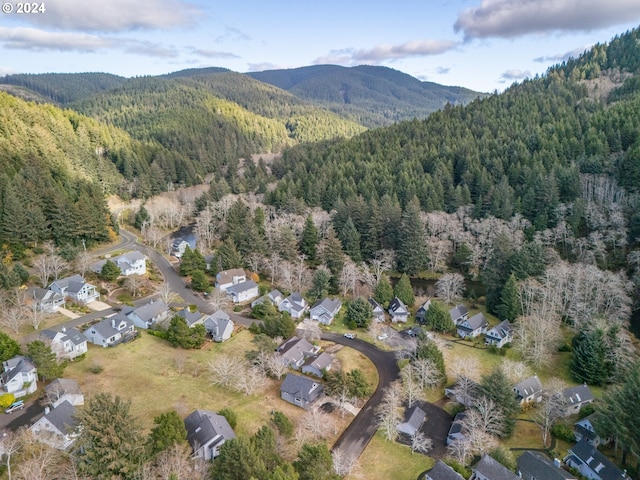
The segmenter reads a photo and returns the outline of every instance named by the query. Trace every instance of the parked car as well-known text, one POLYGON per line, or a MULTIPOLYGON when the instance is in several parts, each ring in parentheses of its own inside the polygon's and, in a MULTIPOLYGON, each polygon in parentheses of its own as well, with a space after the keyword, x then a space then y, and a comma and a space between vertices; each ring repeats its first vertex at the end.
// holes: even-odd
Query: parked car
POLYGON ((387 340, 388 336, 386 333, 382 333, 384 334, 378 335, 377 339, 381 341, 387 340))
POLYGON ((345 338, 352 339, 356 338, 356 334, 354 333, 345 333, 344 336, 345 338))
POLYGON ((18 400, 11 404, 5 411, 6 414, 9 414, 17 410, 20 410, 24 408, 24 401, 22 400, 18 400))

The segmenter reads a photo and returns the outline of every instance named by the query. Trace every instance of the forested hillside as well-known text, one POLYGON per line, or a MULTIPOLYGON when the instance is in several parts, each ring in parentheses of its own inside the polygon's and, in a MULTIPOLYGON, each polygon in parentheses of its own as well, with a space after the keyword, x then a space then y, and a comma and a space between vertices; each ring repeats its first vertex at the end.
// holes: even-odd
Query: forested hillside
POLYGON ((319 65, 292 69, 246 73, 251 77, 288 91, 298 97, 318 104, 345 117, 351 118, 369 127, 387 126, 399 121, 426 117, 432 112, 442 108, 447 104, 465 104, 484 94, 459 87, 449 87, 430 82, 423 82, 411 76, 390 68, 378 66, 358 66, 349 68, 336 65, 319 65))

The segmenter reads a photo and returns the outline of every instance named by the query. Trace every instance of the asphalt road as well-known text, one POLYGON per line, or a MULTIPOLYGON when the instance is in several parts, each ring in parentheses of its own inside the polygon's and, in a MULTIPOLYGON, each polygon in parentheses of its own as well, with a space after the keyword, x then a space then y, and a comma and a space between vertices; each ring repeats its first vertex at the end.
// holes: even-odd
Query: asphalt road
POLYGON ((357 415, 334 444, 333 450, 340 450, 350 458, 359 458, 378 429, 376 410, 383 397, 385 388, 399 378, 399 369, 394 352, 382 351, 371 344, 358 339, 349 339, 337 334, 325 333, 320 338, 354 348, 369 358, 377 369, 379 377, 379 382, 376 390, 357 415))

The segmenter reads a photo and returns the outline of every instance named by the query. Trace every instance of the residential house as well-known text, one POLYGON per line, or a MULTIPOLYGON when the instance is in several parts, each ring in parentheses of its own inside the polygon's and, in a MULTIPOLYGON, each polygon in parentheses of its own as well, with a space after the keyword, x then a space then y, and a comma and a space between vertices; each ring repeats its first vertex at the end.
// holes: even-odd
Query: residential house
POLYGON ((524 480, 577 480, 576 476, 561 468, 560 463, 557 459, 553 462, 544 454, 540 452, 527 450, 517 458, 517 475, 524 480))
POLYGON ((452 468, 446 464, 442 460, 438 460, 433 468, 426 473, 423 480, 465 480, 463 476, 458 473, 452 468))
POLYGON ((201 458, 208 461, 215 459, 220 453, 221 446, 227 441, 237 437, 225 417, 212 411, 202 410, 196 410, 184 419, 184 423, 187 434, 187 440, 193 450, 193 456, 197 458, 201 458))
POLYGON ((53 353, 55 353, 58 360, 72 360, 81 355, 85 354, 88 350, 87 343, 87 339, 84 334, 77 329, 72 327, 68 328, 62 327, 59 331, 51 329, 43 330, 40 335, 49 344, 53 353))
POLYGON ((193 312, 188 309, 190 308, 185 308, 175 313, 175 315, 184 319, 187 325, 190 328, 200 324, 204 325, 205 320, 210 316, 197 310, 193 311, 193 312))
POLYGON ((416 314, 416 322, 422 324, 426 323, 426 313, 429 308, 431 304, 431 299, 426 299, 428 300, 424 303, 417 309, 416 314))
POLYGON ((267 301, 268 301, 274 306, 278 307, 284 298, 282 293, 279 290, 275 289, 270 292, 260 297, 252 302, 251 305, 252 308, 267 301))
POLYGON ((593 420, 596 414, 595 413, 581 419, 574 423, 574 435, 577 443, 584 439, 590 444, 595 447, 609 443, 609 439, 600 437, 594 425, 593 420))
POLYGON ((470 318, 462 319, 457 325, 457 334, 462 338, 474 338, 482 334, 487 332, 488 322, 482 313, 480 312, 470 318))
POLYGON ((465 305, 460 304, 453 308, 449 310, 450 317, 454 324, 457 325, 468 318, 469 311, 465 305))
POLYGON ((56 407, 65 401, 74 406, 84 405, 84 397, 77 382, 73 379, 59 378, 54 380, 45 387, 45 394, 50 404, 54 407, 56 407))
POLYGON ((96 273, 100 273, 103 267, 107 262, 109 260, 119 267, 122 275, 124 276, 137 275, 144 275, 146 272, 146 256, 140 252, 136 251, 132 251, 124 254, 97 262, 92 266, 92 270, 96 273))
POLYGON ((420 429, 426 418, 426 412, 416 405, 405 410, 403 422, 396 425, 396 428, 399 433, 413 437, 420 429))
POLYGON ((170 314, 169 306, 163 300, 157 300, 133 309, 127 309, 125 315, 137 328, 147 329, 157 324, 162 322, 168 318, 170 314))
POLYGON ((9 393, 13 394, 15 398, 23 397, 36 391, 37 387, 37 371, 35 366, 29 358, 19 355, 3 362, 3 372, 0 376, 0 385, 4 393, 9 393))
POLYGON ((567 416, 579 413, 580 409, 585 405, 592 403, 595 399, 589 387, 585 384, 567 388, 562 392, 563 399, 562 403, 564 408, 563 416, 567 416))
POLYGON ((513 339, 513 326, 508 320, 504 320, 497 325, 488 330, 485 337, 485 343, 488 345, 492 345, 498 348, 502 348, 506 344, 511 343, 513 339))
POLYGON ((320 347, 313 345, 303 338, 299 338, 296 336, 292 336, 292 337, 283 342, 276 350, 284 360, 288 363, 290 367, 296 370, 300 369, 304 363, 306 358, 316 356, 319 351, 320 347))
POLYGON ((371 297, 369 297, 368 301, 370 304, 372 308, 372 312, 373 318, 376 322, 384 322, 385 320, 385 313, 384 309, 376 300, 371 297))
POLYGON ((39 441, 59 450, 66 450, 75 442, 77 435, 75 431, 76 423, 76 409, 71 403, 65 400, 54 408, 45 407, 45 414, 33 424, 30 429, 33 434, 39 441))
POLYGON ((448 446, 458 441, 464 441, 467 432, 464 424, 464 420, 466 417, 466 413, 462 412, 458 412, 455 416, 448 433, 446 442, 447 446, 448 446))
POLYGON ((255 298, 259 296, 259 291, 258 284, 252 280, 247 281, 238 283, 230 286, 226 289, 226 293, 230 296, 233 302, 237 304, 246 302, 255 298))
POLYGON ((324 391, 323 386, 319 383, 307 377, 291 374, 287 374, 280 388, 281 396, 282 399, 292 404, 306 409, 309 408, 314 401, 323 395, 324 391))
POLYGON ((468 408, 472 406, 477 398, 480 387, 480 385, 467 377, 459 376, 453 385, 444 389, 444 393, 448 398, 461 404, 468 408))
POLYGON ((204 322, 205 329, 215 342, 222 342, 228 340, 232 335, 234 327, 234 323, 230 318, 228 314, 221 310, 220 309, 206 318, 204 322))
POLYGON ((307 374, 313 375, 317 377, 323 377, 325 371, 329 371, 334 358, 333 356, 327 353, 323 352, 316 356, 306 358, 303 364, 301 369, 302 373, 307 374))
POLYGON ((303 317, 305 312, 308 308, 308 304, 299 292, 293 292, 281 302, 277 309, 281 312, 288 312, 293 319, 299 319, 303 317))
POLYGON ((324 299, 315 303, 310 310, 310 318, 317 321, 322 324, 326 325, 330 325, 341 308, 342 304, 339 299, 334 299, 324 298, 324 299))
POLYGON ((59 294, 79 304, 85 304, 97 300, 99 297, 99 293, 94 285, 87 283, 83 277, 77 274, 72 276, 57 280, 53 282, 49 285, 49 290, 59 294))
POLYGON ((595 447, 588 442, 586 438, 584 438, 568 450, 568 454, 564 460, 566 465, 579 471, 581 475, 591 480, 627 480, 631 478, 615 465, 603 454, 595 447))
POLYGON ((26 303, 33 309, 41 312, 50 313, 56 312, 59 308, 65 304, 65 297, 59 293, 54 291, 33 286, 27 289, 27 294, 25 298, 26 303))
POLYGON ((245 270, 237 268, 239 269, 232 269, 218 272, 216 275, 215 287, 224 292, 226 292, 228 288, 234 285, 247 281, 245 270))
POLYGON ((531 403, 537 403, 542 399, 543 387, 536 374, 520 382, 513 387, 513 391, 516 393, 516 397, 520 404, 531 403))
POLYGON ((89 341, 95 345, 106 347, 115 346, 123 342, 133 339, 137 334, 132 321, 121 312, 120 313, 105 319, 89 327, 83 332, 89 341))
POLYGON ((187 236, 175 237, 172 244, 170 254, 171 255, 179 259, 183 256, 188 246, 192 250, 196 250, 196 239, 194 235, 185 235, 187 236))
POLYGON ((472 474, 469 480, 518 480, 518 477, 506 467, 490 456, 486 454, 483 454, 480 461, 472 469, 472 474))
POLYGON ((409 309, 398 297, 394 297, 389 306, 388 311, 391 317, 391 321, 394 323, 400 322, 402 323, 406 323, 410 315, 409 309))

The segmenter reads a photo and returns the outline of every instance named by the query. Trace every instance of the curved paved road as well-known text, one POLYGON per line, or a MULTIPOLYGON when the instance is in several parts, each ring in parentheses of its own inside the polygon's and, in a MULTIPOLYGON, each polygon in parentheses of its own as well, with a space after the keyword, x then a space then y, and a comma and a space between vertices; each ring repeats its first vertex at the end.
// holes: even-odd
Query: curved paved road
POLYGON ((350 458, 358 458, 376 433, 378 427, 376 410, 383 397, 384 389, 399 377, 399 369, 394 352, 383 351, 368 343, 358 339, 348 339, 341 335, 330 333, 325 333, 320 338, 354 348, 369 358, 377 369, 379 377, 379 382, 376 390, 357 415, 334 444, 333 450, 339 449, 350 458))

